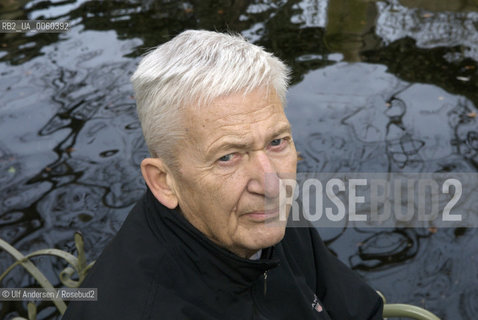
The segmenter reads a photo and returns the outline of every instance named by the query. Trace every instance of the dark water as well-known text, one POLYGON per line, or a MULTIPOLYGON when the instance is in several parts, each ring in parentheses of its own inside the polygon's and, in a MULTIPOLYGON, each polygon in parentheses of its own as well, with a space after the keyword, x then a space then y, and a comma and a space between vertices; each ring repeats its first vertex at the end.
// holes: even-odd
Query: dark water
MULTIPOLYGON (((62 34, 0 34, 0 236, 24 253, 50 247, 74 252, 73 233, 78 230, 83 233, 89 260, 95 259, 117 230, 131 207, 145 189, 138 166, 147 153, 135 112, 135 103, 129 78, 138 63, 140 54, 186 29, 233 30, 275 53, 293 67, 293 82, 288 97, 287 111, 301 156, 299 171, 420 172, 476 172, 478 168, 478 128, 476 115, 478 102, 478 0, 441 1, 413 0, 368 1, 364 0, 294 1, 243 0, 182 2, 145 0, 141 1, 0 1, 0 19, 66 19, 72 21, 73 30, 62 34)), ((444 319, 476 319, 478 312, 478 232, 474 229, 396 229, 390 230, 348 228, 340 230, 326 229, 321 231, 330 248, 392 302, 410 303, 425 307, 444 319)), ((67 265, 58 259, 36 258, 35 262, 56 286, 60 284, 57 274, 67 265)), ((33 287, 36 283, 18 267, 2 285, 12 287, 33 287)), ((25 304, 3 303, 0 308, 0 319, 10 319, 15 315, 26 316, 25 304)), ((42 302, 39 319, 56 318, 54 307, 42 302)), ((13 261, 3 252, 0 256, 0 273, 13 261)))

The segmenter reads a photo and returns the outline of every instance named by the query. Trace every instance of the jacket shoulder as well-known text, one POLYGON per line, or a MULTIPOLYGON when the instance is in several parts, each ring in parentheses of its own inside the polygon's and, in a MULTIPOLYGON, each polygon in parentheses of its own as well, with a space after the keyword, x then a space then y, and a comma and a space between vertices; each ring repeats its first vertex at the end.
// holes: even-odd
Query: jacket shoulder
POLYGON ((82 288, 97 288, 97 301, 73 301, 69 303, 67 310, 62 319, 66 320, 87 319, 145 319, 146 308, 152 297, 153 290, 157 285, 159 275, 165 273, 160 270, 171 263, 161 265, 161 261, 169 260, 167 245, 161 242, 155 234, 151 231, 147 221, 144 216, 144 209, 139 201, 128 216, 118 232, 113 239, 104 249, 102 253, 95 263, 94 267, 90 271, 81 286, 82 288))

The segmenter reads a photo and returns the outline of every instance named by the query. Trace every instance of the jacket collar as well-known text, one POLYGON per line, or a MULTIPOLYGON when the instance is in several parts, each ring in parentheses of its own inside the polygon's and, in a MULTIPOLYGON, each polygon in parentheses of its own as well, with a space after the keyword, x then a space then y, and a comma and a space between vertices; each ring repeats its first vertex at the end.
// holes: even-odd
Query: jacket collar
POLYGON ((186 254, 196 265, 205 278, 211 278, 212 283, 218 284, 219 289, 222 287, 230 289, 233 284, 235 291, 241 291, 251 287, 254 282, 266 271, 275 267, 279 264, 279 260, 274 253, 274 247, 264 248, 260 259, 256 260, 251 260, 242 258, 219 246, 213 242, 186 220, 179 209, 172 210, 167 208, 159 202, 148 188, 144 197, 147 219, 153 233, 160 234, 169 247, 179 250, 186 254))

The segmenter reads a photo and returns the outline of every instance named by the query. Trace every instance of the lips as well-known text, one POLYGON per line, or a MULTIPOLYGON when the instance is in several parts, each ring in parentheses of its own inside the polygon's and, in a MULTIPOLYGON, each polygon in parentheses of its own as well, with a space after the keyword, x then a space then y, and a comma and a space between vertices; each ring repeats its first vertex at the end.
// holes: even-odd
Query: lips
POLYGON ((245 214, 243 215, 250 219, 256 221, 264 221, 274 219, 278 217, 279 213, 279 208, 275 208, 275 209, 268 210, 264 210, 252 211, 245 214))

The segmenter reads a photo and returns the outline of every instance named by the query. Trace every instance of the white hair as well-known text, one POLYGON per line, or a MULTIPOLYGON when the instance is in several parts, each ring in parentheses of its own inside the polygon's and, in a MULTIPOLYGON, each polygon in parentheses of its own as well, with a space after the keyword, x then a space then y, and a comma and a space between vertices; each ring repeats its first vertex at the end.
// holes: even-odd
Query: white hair
POLYGON ((260 47, 250 43, 240 36, 209 31, 186 30, 171 40, 157 47, 145 55, 131 78, 135 92, 138 113, 146 143, 152 157, 162 158, 170 167, 175 165, 174 149, 179 140, 185 138, 181 122, 181 111, 188 107, 206 106, 218 97, 241 93, 246 94, 258 88, 274 89, 284 106, 289 77, 289 68, 277 58, 260 47))

